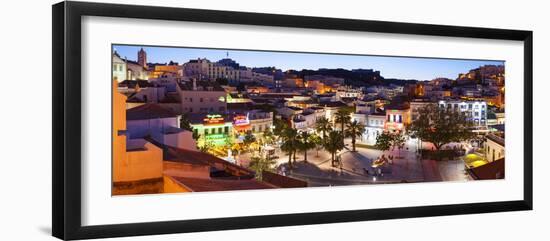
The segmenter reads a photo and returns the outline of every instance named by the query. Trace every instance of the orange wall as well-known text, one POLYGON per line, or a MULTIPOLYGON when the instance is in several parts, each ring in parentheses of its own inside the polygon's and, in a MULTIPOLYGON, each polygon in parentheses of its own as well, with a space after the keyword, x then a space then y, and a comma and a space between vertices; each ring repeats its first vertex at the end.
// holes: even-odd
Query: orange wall
POLYGON ((114 180, 127 181, 141 180, 144 179, 158 178, 162 177, 162 158, 163 154, 161 149, 154 145, 150 143, 146 143, 145 146, 146 150, 140 151, 131 151, 127 152, 127 159, 126 163, 121 163, 114 167, 119 167, 113 171, 115 171, 114 180))
POLYGON ((165 176, 167 175, 163 176, 164 184, 164 189, 163 193, 176 193, 187 192, 191 192, 191 190, 186 189, 186 188, 178 183, 172 178, 169 176, 165 176))
POLYGON ((167 161, 163 162, 164 175, 179 177, 199 178, 210 179, 210 166, 194 165, 189 164, 167 161))
POLYGON ((113 80, 112 94, 113 96, 112 112, 113 124, 112 132, 113 150, 112 156, 113 160, 113 182, 121 181, 119 172, 123 172, 123 167, 126 162, 127 164, 126 149, 126 135, 118 135, 119 131, 126 131, 126 112, 125 103, 127 98, 122 94, 117 92, 117 84, 116 80, 113 80))
POLYGON ((112 130, 113 142, 113 182, 122 182, 142 180, 162 177, 162 150, 150 143, 146 143, 143 150, 126 152, 127 143, 126 134, 122 133, 119 134, 119 131, 126 131, 126 97, 123 95, 117 92, 117 83, 113 80, 112 92, 113 96, 113 106, 112 111, 113 117, 113 126, 112 130))

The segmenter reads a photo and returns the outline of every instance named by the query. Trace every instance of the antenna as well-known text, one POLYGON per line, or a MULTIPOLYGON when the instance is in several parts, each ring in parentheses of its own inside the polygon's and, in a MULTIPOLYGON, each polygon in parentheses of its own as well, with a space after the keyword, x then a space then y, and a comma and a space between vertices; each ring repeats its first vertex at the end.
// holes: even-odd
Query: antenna
POLYGON ((228 51, 226 51, 226 52, 226 56, 228 59, 229 55, 228 51))

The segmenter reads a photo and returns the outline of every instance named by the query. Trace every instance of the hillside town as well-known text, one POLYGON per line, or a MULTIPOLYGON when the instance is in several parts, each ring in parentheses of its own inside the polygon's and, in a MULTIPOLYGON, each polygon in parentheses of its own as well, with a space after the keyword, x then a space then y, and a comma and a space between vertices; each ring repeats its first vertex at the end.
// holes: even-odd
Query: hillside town
POLYGON ((122 56, 114 49, 112 55, 112 105, 113 195, 216 191, 405 183, 504 179, 505 153, 505 73, 503 64, 483 65, 473 69, 466 69, 455 78, 439 78, 425 80, 384 78, 384 72, 372 69, 344 69, 335 65, 334 69, 300 70, 283 70, 276 67, 245 66, 228 57, 217 60, 198 58, 179 62, 155 63, 148 61, 149 53, 144 46, 132 56, 122 56))

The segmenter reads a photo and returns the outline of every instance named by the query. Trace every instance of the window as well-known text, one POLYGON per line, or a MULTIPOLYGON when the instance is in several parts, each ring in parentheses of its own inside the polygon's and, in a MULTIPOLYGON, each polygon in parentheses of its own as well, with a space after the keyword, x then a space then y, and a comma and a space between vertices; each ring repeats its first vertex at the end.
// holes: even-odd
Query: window
POLYGON ((198 101, 203 102, 203 98, 199 98, 201 99, 198 101))
POLYGON ((218 133, 221 134, 222 134, 222 127, 219 127, 218 129, 218 133))
POLYGON ((193 102, 193 98, 191 96, 189 99, 190 102, 193 102))
POLYGON ((208 135, 209 131, 209 130, 205 128, 204 131, 205 135, 208 135))
POLYGON ((229 128, 230 127, 226 126, 224 128, 224 133, 228 134, 227 133, 229 132, 229 128))

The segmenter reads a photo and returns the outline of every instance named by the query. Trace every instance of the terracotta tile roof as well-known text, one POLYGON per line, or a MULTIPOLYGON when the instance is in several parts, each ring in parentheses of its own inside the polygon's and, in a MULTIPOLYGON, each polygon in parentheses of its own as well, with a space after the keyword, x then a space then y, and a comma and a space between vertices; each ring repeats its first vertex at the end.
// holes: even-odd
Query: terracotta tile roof
POLYGON ((505 177, 505 160, 506 159, 503 158, 490 162, 484 165, 479 166, 475 168, 468 169, 469 174, 473 178, 477 180, 485 180, 500 179, 504 179, 505 177))
POLYGON ((176 117, 177 115, 169 109, 163 107, 157 104, 150 103, 131 108, 126 111, 126 120, 141 120, 161 118, 165 118, 176 117))
POLYGON ((144 138, 147 140, 163 149, 163 155, 164 160, 176 162, 186 163, 194 165, 204 165, 213 167, 216 166, 222 166, 224 171, 229 173, 235 177, 250 177, 254 175, 254 171, 248 169, 232 163, 222 159, 210 154, 192 150, 182 149, 161 144, 151 138, 144 138))
POLYGON ((275 188, 276 187, 266 183, 260 182, 254 179, 236 180, 209 179, 191 178, 177 177, 173 177, 175 180, 192 191, 195 192, 218 191, 241 190, 267 189, 275 188))
POLYGON ((275 173, 264 171, 262 173, 262 181, 278 187, 285 188, 292 188, 307 187, 307 182, 289 177, 280 175, 275 173))

